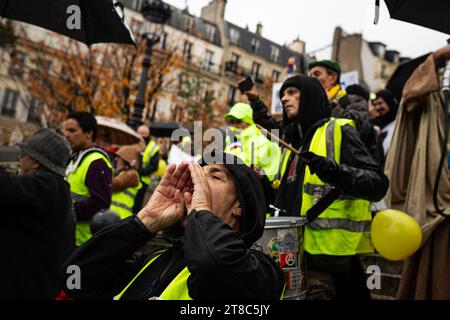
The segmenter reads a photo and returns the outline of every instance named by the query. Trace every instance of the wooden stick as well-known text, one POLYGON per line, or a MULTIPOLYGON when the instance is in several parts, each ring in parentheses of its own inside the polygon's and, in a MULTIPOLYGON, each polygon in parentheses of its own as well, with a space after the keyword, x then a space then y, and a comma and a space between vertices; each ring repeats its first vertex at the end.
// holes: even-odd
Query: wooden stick
POLYGON ((299 151, 294 148, 283 140, 278 137, 277 136, 272 134, 261 126, 257 124, 256 125, 257 127, 262 133, 271 137, 278 143, 288 149, 292 152, 298 156, 299 156, 299 151))

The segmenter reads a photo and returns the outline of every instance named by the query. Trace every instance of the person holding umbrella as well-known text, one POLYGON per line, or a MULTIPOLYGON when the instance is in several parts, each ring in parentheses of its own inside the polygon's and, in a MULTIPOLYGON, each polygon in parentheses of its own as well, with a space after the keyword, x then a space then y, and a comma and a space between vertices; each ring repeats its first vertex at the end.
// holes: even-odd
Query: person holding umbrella
POLYGON ((97 133, 97 122, 95 118, 91 113, 83 112, 76 112, 69 114, 63 132, 72 149, 72 153, 69 164, 66 171, 66 176, 71 188, 72 198, 77 218, 76 237, 76 242, 77 246, 81 245, 91 237, 91 233, 89 227, 89 221, 99 211, 108 209, 111 205, 113 168, 107 153, 95 144, 97 133))

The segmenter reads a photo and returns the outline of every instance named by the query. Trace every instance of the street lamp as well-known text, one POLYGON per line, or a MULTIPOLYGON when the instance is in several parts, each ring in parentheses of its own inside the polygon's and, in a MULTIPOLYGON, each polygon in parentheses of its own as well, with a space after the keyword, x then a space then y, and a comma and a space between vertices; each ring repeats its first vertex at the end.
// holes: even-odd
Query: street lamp
POLYGON ((144 0, 142 4, 141 11, 143 16, 150 24, 153 29, 146 33, 144 35, 146 42, 146 49, 142 64, 143 66, 140 78, 140 82, 137 96, 135 100, 133 113, 130 119, 129 123, 132 128, 137 129, 142 123, 142 116, 145 105, 145 101, 148 77, 149 70, 151 63, 152 49, 155 44, 158 43, 162 34, 164 25, 169 19, 171 15, 171 9, 169 5, 159 0, 144 0))

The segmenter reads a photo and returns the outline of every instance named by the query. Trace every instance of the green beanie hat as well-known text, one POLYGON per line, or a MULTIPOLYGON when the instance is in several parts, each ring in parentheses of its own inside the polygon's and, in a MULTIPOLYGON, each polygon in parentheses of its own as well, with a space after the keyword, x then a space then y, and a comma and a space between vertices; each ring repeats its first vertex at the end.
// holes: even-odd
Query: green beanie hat
POLYGON ((339 77, 341 74, 341 68, 338 62, 331 60, 319 60, 321 61, 316 61, 309 63, 308 68, 310 70, 315 67, 318 66, 324 67, 337 73, 339 77))

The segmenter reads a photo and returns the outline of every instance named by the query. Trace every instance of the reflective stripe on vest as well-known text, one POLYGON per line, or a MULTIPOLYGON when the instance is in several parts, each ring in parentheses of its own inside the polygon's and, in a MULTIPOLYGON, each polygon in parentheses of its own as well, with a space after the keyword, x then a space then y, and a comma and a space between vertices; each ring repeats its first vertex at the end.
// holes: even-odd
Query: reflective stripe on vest
POLYGON ((291 150, 284 148, 283 147, 282 158, 277 176, 276 175, 276 179, 281 180, 287 168, 287 164, 289 159, 291 155, 291 150))
MULTIPOLYGON (((342 196, 336 200, 315 220, 305 228, 304 249, 311 254, 340 255, 350 255, 373 252, 373 248, 370 242, 370 227, 371 221, 370 202, 352 197, 342 196)), ((309 150, 320 156, 335 160, 339 165, 341 157, 342 126, 347 125, 354 126, 354 121, 346 119, 333 119, 317 129, 310 144, 309 150)), ((305 215, 308 210, 322 197, 332 188, 316 176, 311 174, 308 167, 306 167, 304 176, 301 215, 305 215)))
POLYGON ((71 192, 72 203, 73 202, 77 202, 89 199, 90 198, 82 195, 79 195, 75 193, 71 192))
MULTIPOLYGON (((145 168, 149 166, 151 159, 159 150, 159 146, 152 140, 151 139, 149 143, 147 146, 144 151, 142 162, 142 168, 145 168)), ((147 185, 149 185, 151 181, 150 175, 148 176, 143 176, 141 177, 141 181, 147 185)))
MULTIPOLYGON (((139 190, 141 189, 142 185, 138 178, 138 185, 134 187, 129 187, 121 191, 117 191, 112 194, 112 199, 110 208, 119 214, 119 216, 123 219, 132 215, 133 215, 133 209, 135 201, 135 198, 139 190)), ((137 171, 133 170, 137 176, 139 178, 139 174, 137 171)), ((123 170, 119 175, 126 173, 123 170)))
MULTIPOLYGON (((69 183, 73 202, 77 202, 88 199, 91 196, 85 183, 88 170, 92 162, 100 159, 104 160, 107 165, 111 170, 112 174, 112 167, 109 158, 105 152, 96 148, 91 148, 82 152, 75 161, 70 163, 67 170, 67 180, 69 183)), ((89 220, 84 222, 77 222, 76 229, 76 245, 79 246, 88 240, 92 235, 89 226, 89 220)))
MULTIPOLYGON (((188 293, 187 280, 190 275, 189 271, 186 266, 170 283, 162 293, 161 292, 160 298, 166 300, 192 300, 188 293)), ((138 273, 122 291, 118 295, 114 297, 114 300, 120 300, 128 289, 143 272, 166 250, 162 250, 157 252, 156 251, 156 256, 149 261, 138 273)))

